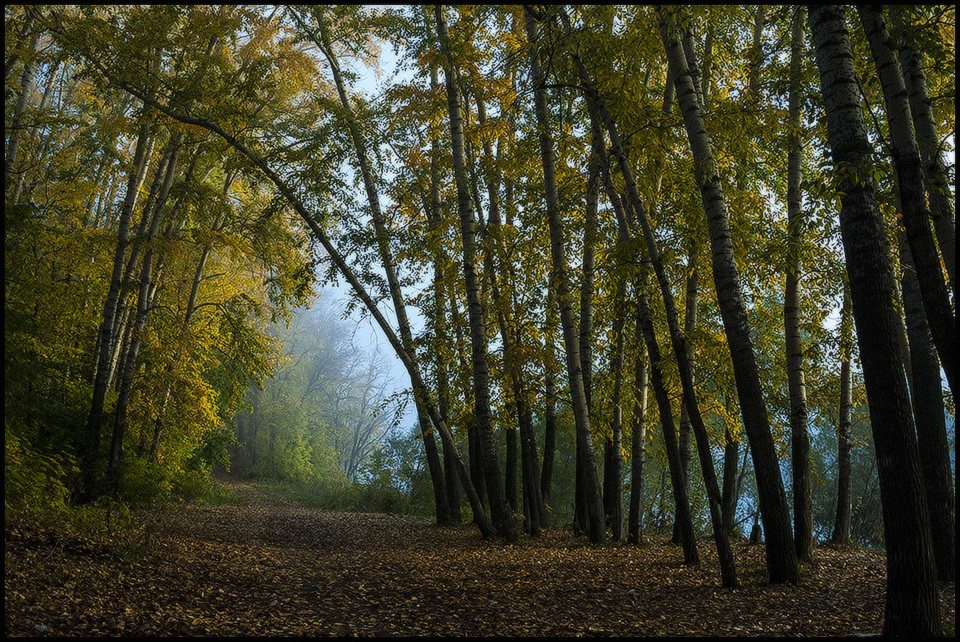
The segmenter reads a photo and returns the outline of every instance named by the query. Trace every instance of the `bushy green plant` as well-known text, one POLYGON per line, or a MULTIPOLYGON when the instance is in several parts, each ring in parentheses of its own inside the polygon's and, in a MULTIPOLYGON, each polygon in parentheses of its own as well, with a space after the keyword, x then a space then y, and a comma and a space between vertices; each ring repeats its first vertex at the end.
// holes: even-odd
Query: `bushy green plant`
POLYGON ((70 455, 59 453, 52 455, 41 452, 31 447, 28 441, 22 438, 5 422, 5 464, 4 479, 5 521, 9 520, 13 511, 38 512, 45 511, 58 514, 66 510, 69 499, 69 492, 65 483, 67 476, 77 470, 74 460, 70 455))
POLYGON ((171 484, 164 471, 161 467, 142 458, 130 457, 122 466, 119 486, 121 499, 133 505, 144 505, 160 501, 165 501, 171 499, 171 484))

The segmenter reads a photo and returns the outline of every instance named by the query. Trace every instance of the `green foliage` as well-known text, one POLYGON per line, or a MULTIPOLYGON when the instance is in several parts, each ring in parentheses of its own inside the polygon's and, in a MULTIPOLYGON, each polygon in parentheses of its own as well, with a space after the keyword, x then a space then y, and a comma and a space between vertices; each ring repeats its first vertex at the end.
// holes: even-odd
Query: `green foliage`
POLYGON ((5 450, 4 485, 5 507, 5 521, 10 520, 14 512, 49 512, 56 515, 66 510, 69 500, 69 493, 66 483, 68 475, 78 471, 72 457, 62 453, 49 454, 37 451, 25 440, 16 434, 5 420, 4 446, 5 450))

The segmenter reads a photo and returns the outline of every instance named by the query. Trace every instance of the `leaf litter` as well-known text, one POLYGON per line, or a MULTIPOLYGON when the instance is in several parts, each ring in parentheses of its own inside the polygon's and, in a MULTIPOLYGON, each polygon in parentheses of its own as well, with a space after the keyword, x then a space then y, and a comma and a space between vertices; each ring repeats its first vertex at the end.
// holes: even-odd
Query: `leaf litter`
MULTIPOLYGON (((5 634, 9 636, 146 635, 314 635, 337 636, 422 635, 637 636, 671 635, 792 636, 872 634, 881 630, 885 587, 885 561, 882 552, 817 548, 815 564, 804 568, 800 586, 768 585, 765 579, 763 547, 734 542, 741 588, 723 589, 711 539, 700 538, 701 567, 683 567, 681 550, 665 536, 647 536, 644 547, 613 543, 598 548, 562 529, 548 529, 541 538, 523 538, 515 546, 483 541, 472 524, 439 527, 409 518, 369 513, 340 513, 308 508, 268 495, 252 484, 234 483, 229 486, 247 501, 243 506, 184 506, 146 511, 155 531, 132 555, 109 542, 73 541, 7 531, 5 539, 5 634)), ((939 583, 944 628, 955 631, 955 584, 939 583)))

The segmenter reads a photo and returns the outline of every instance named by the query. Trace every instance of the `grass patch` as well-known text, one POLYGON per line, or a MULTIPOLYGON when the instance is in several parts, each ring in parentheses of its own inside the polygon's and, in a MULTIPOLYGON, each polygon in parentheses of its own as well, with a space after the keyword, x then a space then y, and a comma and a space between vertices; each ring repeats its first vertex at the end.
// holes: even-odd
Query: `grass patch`
POLYGON ((418 510, 408 496, 391 488, 382 488, 372 485, 345 485, 297 484, 289 482, 267 481, 258 481, 257 486, 267 494, 308 507, 341 512, 380 513, 406 516, 427 522, 433 518, 432 512, 424 513, 422 508, 418 510))

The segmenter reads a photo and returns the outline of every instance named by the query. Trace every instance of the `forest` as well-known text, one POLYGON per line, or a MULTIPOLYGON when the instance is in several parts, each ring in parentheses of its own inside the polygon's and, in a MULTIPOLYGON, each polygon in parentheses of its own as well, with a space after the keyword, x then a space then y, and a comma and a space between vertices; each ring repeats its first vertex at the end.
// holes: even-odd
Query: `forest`
POLYGON ((4 350, 5 635, 40 635, 955 635, 955 7, 951 5, 5 5, 4 350))

